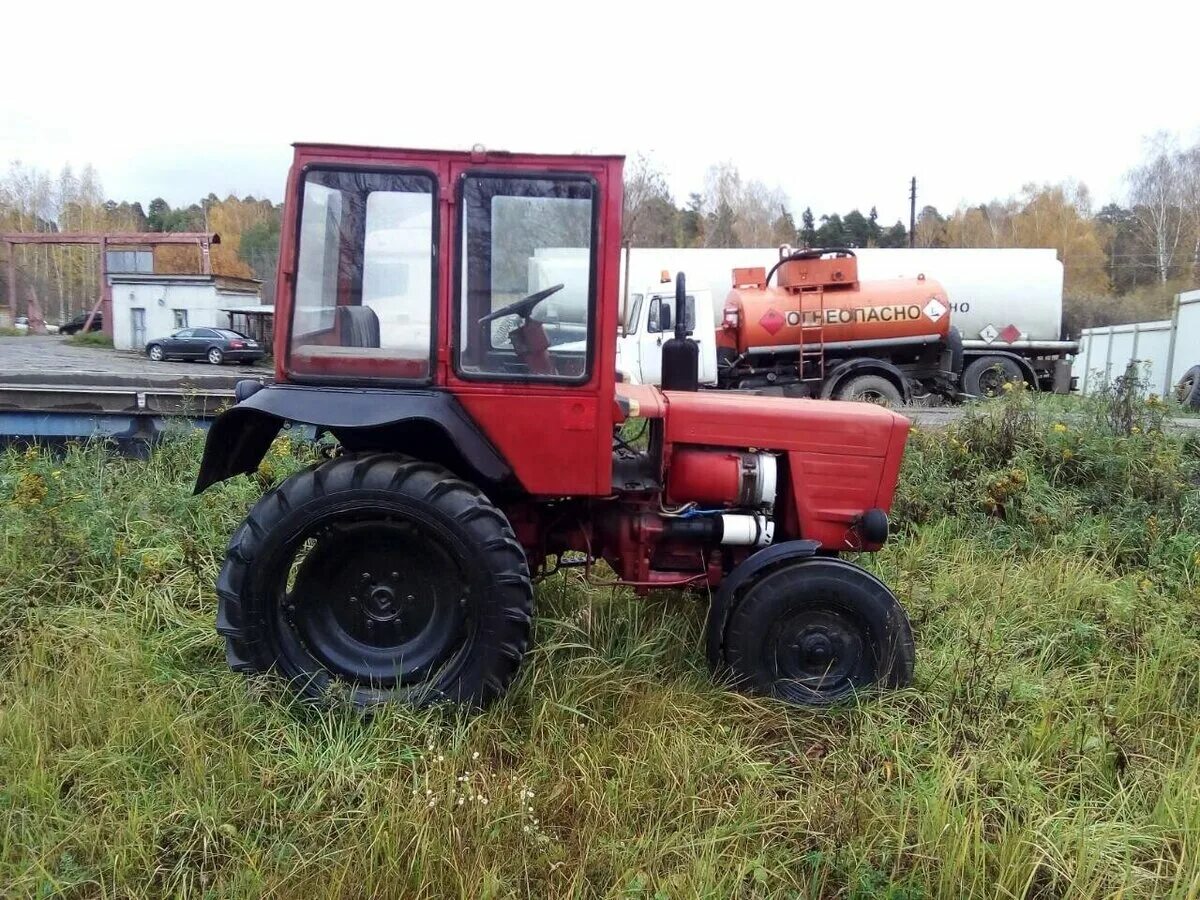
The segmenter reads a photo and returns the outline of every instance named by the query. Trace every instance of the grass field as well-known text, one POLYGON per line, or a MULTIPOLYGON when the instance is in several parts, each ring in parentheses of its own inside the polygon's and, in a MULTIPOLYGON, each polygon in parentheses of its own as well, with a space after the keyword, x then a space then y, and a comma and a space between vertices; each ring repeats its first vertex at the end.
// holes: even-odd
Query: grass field
MULTIPOLYGON (((0 455, 0 887, 7 896, 122 897, 755 897, 1197 897, 1200 888, 1200 442, 1157 431, 1161 409, 1130 403, 1126 417, 1097 406, 1092 424, 1015 396, 944 431, 914 434, 894 515, 897 536, 869 565, 893 585, 910 612, 919 649, 914 687, 827 712, 796 710, 730 693, 710 683, 700 648, 703 600, 586 589, 570 572, 540 586, 535 646, 506 700, 474 719, 390 710, 366 722, 345 710, 297 708, 268 683, 248 683, 227 671, 214 626, 213 584, 226 539, 262 486, 248 478, 190 497, 200 444, 189 436, 170 441, 147 463, 118 459, 95 447, 58 454, 12 450, 0 455)), ((310 451, 280 439, 260 471, 260 481, 279 479, 307 462, 310 451)))

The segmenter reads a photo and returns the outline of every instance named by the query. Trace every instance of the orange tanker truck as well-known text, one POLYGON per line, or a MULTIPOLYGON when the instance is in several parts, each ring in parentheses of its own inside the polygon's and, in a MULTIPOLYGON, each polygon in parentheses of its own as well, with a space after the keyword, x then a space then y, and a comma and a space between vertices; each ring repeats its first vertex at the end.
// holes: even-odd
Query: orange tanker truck
POLYGON ((929 395, 957 397, 963 357, 961 338, 951 324, 951 303, 940 283, 926 277, 859 282, 855 252, 842 248, 793 251, 784 247, 779 260, 769 271, 762 267, 736 269, 715 336, 718 387, 730 389, 764 389, 791 395, 901 403, 929 395))

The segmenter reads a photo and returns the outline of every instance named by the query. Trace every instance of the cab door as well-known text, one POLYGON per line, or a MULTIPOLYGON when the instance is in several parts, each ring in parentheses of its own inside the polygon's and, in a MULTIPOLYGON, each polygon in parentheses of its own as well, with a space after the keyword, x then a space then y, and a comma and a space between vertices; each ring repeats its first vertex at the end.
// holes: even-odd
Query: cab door
POLYGON ((450 242, 450 364, 446 381, 473 419, 501 451, 526 489, 536 495, 602 495, 610 492, 616 328, 617 240, 620 204, 620 160, 602 158, 512 157, 457 163, 451 166, 454 235, 450 242), (558 327, 549 331, 543 326, 552 308, 558 327), (609 194, 616 172, 615 194, 609 194))
POLYGON ((663 295, 650 294, 643 307, 645 320, 641 325, 638 342, 641 377, 643 383, 657 385, 661 383, 661 358, 664 336, 661 329, 661 322, 663 295))

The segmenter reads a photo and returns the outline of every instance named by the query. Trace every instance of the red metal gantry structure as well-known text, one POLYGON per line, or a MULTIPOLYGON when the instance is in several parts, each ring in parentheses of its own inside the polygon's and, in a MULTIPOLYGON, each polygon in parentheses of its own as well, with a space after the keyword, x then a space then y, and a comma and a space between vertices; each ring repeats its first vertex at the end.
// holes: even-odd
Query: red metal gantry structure
MULTIPOLYGON (((84 327, 85 332, 90 326, 92 319, 99 310, 103 312, 102 332, 111 338, 112 332, 111 299, 106 252, 109 248, 137 245, 197 244, 200 250, 202 274, 211 274, 210 246, 221 243, 217 233, 177 232, 146 232, 64 233, 46 232, 28 233, 14 232, 0 234, 0 243, 4 244, 8 252, 8 304, 10 315, 15 321, 17 309, 17 287, 15 245, 22 244, 98 245, 100 252, 100 296, 96 298, 84 327)), ((40 330, 42 323, 34 321, 31 314, 30 327, 40 330)))

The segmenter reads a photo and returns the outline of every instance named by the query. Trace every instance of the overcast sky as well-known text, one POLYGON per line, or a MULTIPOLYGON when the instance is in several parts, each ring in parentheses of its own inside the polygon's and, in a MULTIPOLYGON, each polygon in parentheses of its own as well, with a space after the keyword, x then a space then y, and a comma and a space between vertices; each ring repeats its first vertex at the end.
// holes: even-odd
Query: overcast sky
POLYGON ((1122 175, 1141 155, 1144 138, 1161 128, 1200 139, 1200 2, 1005 2, 699 3, 493 3, 356 3, 170 2, 9 3, 3 15, 5 85, 0 90, 0 163, 18 160, 55 172, 65 163, 96 165, 112 198, 189 203, 210 191, 280 198, 293 140, 446 148, 486 147, 534 151, 648 153, 667 170, 678 202, 701 187, 709 163, 731 159, 744 175, 783 188, 796 215, 808 204, 819 214, 876 204, 885 223, 907 215, 908 178, 918 176, 920 201, 948 211, 962 203, 1011 196, 1025 183, 1078 179, 1088 184, 1098 204, 1122 197, 1122 175))

